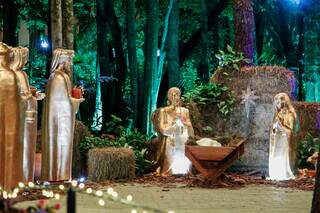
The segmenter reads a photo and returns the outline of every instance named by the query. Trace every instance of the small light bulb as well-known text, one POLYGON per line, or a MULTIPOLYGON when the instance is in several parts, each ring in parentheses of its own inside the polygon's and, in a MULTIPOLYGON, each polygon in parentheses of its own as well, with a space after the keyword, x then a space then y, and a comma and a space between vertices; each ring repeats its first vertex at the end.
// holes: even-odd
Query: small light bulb
POLYGON ((113 190, 113 188, 109 187, 107 190, 108 195, 109 194, 112 194, 113 190))
POLYGON ((36 185, 32 182, 29 182, 28 185, 31 189, 32 188, 36 185))
POLYGON ((102 199, 101 198, 98 202, 100 206, 104 206, 105 205, 105 201, 102 199))
POLYGON ((86 191, 88 194, 91 194, 93 190, 91 188, 87 188, 86 191))
POLYGON ((17 193, 16 194, 20 191, 19 190, 18 188, 14 188, 13 193, 17 193))
POLYGON ((132 209, 131 212, 132 213, 137 213, 137 210, 136 209, 132 209))
POLYGON ((131 202, 133 199, 132 195, 128 195, 127 197, 127 201, 131 202))
POLYGON ((14 192, 12 195, 12 198, 16 198, 17 196, 16 192, 15 194, 14 192))
POLYGON ((24 188, 25 185, 21 182, 20 181, 18 185, 20 188, 24 188))
POLYGON ((111 195, 116 198, 118 197, 118 193, 114 191, 114 193, 113 191, 111 195))
POLYGON ((103 193, 101 190, 97 190, 99 191, 96 191, 96 195, 100 197, 101 195, 102 197, 103 193))
POLYGON ((64 190, 65 186, 64 188, 64 185, 59 185, 59 189, 62 190, 64 190))
POLYGON ((85 185, 84 183, 80 183, 79 185, 79 189, 84 189, 85 185))
POLYGON ((168 211, 168 213, 176 213, 173 211, 168 211))
POLYGON ((78 183, 76 180, 72 180, 74 181, 71 181, 71 185, 74 187, 75 187, 79 184, 78 183))
POLYGON ((56 200, 59 200, 60 198, 60 194, 57 194, 57 192, 54 196, 56 200))

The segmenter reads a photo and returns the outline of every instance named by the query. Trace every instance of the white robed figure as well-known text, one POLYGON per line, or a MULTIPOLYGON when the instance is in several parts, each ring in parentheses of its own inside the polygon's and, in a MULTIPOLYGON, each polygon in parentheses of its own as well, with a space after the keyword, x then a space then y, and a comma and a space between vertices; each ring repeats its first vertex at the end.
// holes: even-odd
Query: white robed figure
POLYGON ((294 159, 290 159, 291 156, 294 156, 290 153, 294 152, 291 142, 292 134, 296 117, 296 114, 291 104, 290 99, 287 94, 283 93, 278 93, 274 99, 274 103, 276 110, 271 130, 270 137, 269 162, 269 179, 276 180, 284 180, 293 179, 294 177, 291 167, 291 163, 290 162, 294 159))

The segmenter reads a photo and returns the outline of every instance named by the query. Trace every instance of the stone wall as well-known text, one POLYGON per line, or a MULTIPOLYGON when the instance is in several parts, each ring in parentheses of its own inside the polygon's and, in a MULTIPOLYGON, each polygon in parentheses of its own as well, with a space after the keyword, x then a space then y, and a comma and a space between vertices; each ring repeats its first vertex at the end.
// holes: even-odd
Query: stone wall
POLYGON ((244 68, 240 71, 233 71, 217 70, 210 82, 222 83, 234 91, 234 95, 236 99, 235 109, 228 119, 223 120, 217 116, 216 109, 207 105, 197 111, 191 108, 192 113, 198 114, 198 118, 201 113, 201 120, 196 118, 192 118, 196 132, 202 132, 198 129, 209 125, 213 130, 212 135, 224 135, 237 134, 247 138, 247 142, 245 146, 245 153, 238 165, 253 168, 266 169, 268 165, 269 135, 269 129, 274 115, 273 98, 277 93, 284 92, 288 94, 293 98, 295 97, 295 79, 292 72, 282 67, 274 66, 264 67, 250 67, 244 68), (244 101, 244 94, 247 94, 247 90, 253 91, 248 101, 244 101), (259 98, 254 98, 256 96, 259 98))

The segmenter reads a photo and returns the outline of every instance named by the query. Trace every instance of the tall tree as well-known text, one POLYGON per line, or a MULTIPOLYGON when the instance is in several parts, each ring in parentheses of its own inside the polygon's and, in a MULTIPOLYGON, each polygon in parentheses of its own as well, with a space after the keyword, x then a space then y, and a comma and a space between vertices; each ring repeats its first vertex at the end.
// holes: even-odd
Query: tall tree
POLYGON ((180 82, 179 60, 179 11, 178 0, 174 0, 173 3, 170 15, 168 30, 168 70, 169 76, 168 74, 169 87, 178 87, 180 82))
MULTIPOLYGON (((96 84, 101 86, 97 90, 98 95, 101 95, 102 109, 102 118, 101 120, 102 124, 102 128, 104 128, 106 122, 110 117, 112 109, 111 110, 112 102, 112 79, 110 78, 112 75, 110 64, 109 48, 107 38, 107 24, 105 20, 105 16, 106 14, 105 10, 106 6, 106 0, 96 0, 97 6, 96 22, 97 24, 97 55, 98 59, 97 64, 97 71, 100 76, 97 76, 97 81, 100 81, 96 84)), ((100 104, 100 100, 96 100, 96 104, 99 112, 100 104)))
POLYGON ((235 39, 235 49, 238 51, 243 53, 244 57, 250 60, 251 61, 248 65, 252 65, 254 61, 254 20, 253 9, 251 4, 251 0, 233 0, 234 19, 235 39))
POLYGON ((57 48, 61 48, 63 43, 62 40, 62 17, 61 4, 61 0, 50 0, 50 4, 51 26, 51 32, 52 46, 52 50, 56 49, 57 48))
POLYGON ((198 76, 200 80, 204 83, 208 82, 209 78, 209 72, 208 51, 209 41, 208 36, 209 38, 208 31, 208 19, 207 0, 202 0, 200 1, 201 7, 201 55, 200 62, 198 70, 198 76))
POLYGON ((144 86, 143 92, 144 91, 143 119, 142 122, 143 131, 146 133, 150 133, 151 129, 150 123, 150 119, 152 111, 152 107, 156 101, 153 97, 155 96, 153 83, 154 83, 155 76, 157 72, 158 65, 157 61, 158 42, 159 24, 159 4, 158 0, 147 0, 147 21, 146 25, 145 60, 144 86))
POLYGON ((137 126, 138 118, 138 114, 139 106, 138 108, 139 86, 139 74, 137 58, 136 45, 137 34, 135 20, 135 0, 127 0, 127 33, 128 51, 129 65, 131 84, 131 107, 133 111, 133 122, 135 127, 137 126))
POLYGON ((320 211, 320 156, 319 154, 317 166, 317 171, 314 191, 312 205, 311 213, 319 213, 320 211))
POLYGON ((18 19, 18 13, 17 6, 13 0, 4 0, 3 3, 3 42, 11 46, 16 46, 17 44, 17 38, 16 31, 18 19))
POLYGON ((112 113, 119 116, 122 114, 122 110, 121 106, 123 106, 123 97, 122 88, 125 82, 127 69, 126 59, 123 48, 122 40, 123 36, 122 35, 122 31, 120 27, 118 19, 115 14, 114 5, 112 0, 105 0, 105 14, 104 18, 108 25, 112 38, 112 43, 113 53, 115 61, 115 65, 116 65, 114 70, 113 75, 118 81, 113 85, 113 93, 114 95, 112 103, 112 113))
POLYGON ((68 49, 74 49, 74 39, 73 28, 74 24, 73 17, 73 0, 62 0, 62 6, 61 4, 62 12, 62 29, 63 47, 64 47, 68 49))

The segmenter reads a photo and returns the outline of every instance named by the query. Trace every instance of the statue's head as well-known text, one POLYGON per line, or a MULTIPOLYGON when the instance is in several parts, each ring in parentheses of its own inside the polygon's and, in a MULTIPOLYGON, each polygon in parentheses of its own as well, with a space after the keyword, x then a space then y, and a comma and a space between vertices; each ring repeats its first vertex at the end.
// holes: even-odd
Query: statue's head
POLYGON ((53 53, 53 58, 51 66, 51 71, 52 73, 55 69, 60 68, 65 72, 70 75, 71 74, 73 57, 74 57, 74 50, 62 49, 58 48, 60 49, 55 49, 53 53))
POLYGON ((2 42, 0 42, 0 56, 5 60, 1 62, 3 63, 3 62, 5 63, 9 63, 9 55, 11 51, 11 48, 9 46, 2 42))
POLYGON ((295 111, 293 107, 289 96, 285 93, 280 93, 276 95, 275 94, 274 101, 274 105, 277 111, 282 111, 280 110, 287 109, 289 111, 291 111, 295 116, 295 111))
POLYGON ((177 107, 175 106, 180 106, 180 101, 181 93, 180 89, 176 87, 173 87, 169 89, 168 92, 167 96, 168 100, 168 104, 177 107))
POLYGON ((28 60, 28 56, 29 52, 28 48, 20 47, 14 47, 16 48, 12 48, 12 52, 10 56, 10 68, 15 71, 20 70, 22 70, 25 65, 27 64, 28 60))

